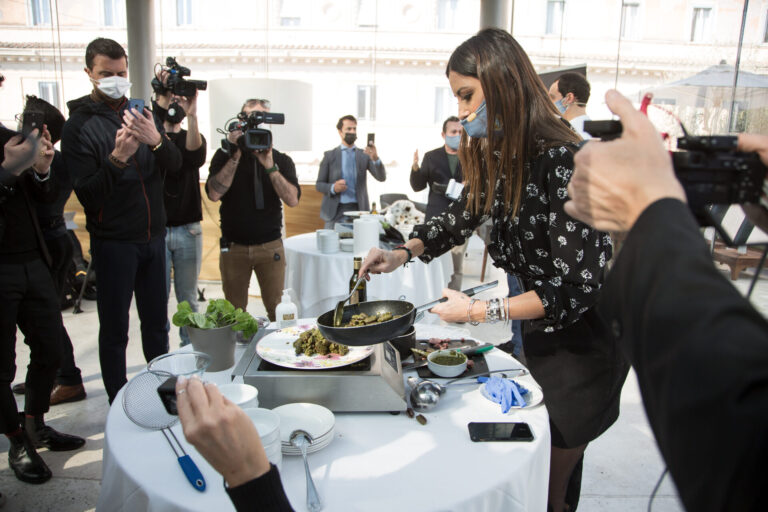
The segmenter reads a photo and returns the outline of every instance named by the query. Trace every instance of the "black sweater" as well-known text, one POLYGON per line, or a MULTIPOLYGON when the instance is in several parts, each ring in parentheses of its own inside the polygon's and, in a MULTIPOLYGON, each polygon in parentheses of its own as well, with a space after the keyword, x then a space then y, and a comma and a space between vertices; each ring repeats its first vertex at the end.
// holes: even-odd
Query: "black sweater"
POLYGON ((176 173, 181 166, 181 155, 177 147, 169 141, 162 128, 158 126, 164 142, 155 153, 146 144, 141 144, 124 169, 115 166, 108 157, 115 147, 116 132, 122 125, 122 115, 127 103, 126 99, 116 108, 106 103, 94 101, 90 95, 68 102, 70 117, 64 125, 61 142, 65 164, 74 177, 74 190, 85 210, 88 230, 93 237, 131 242, 147 242, 153 237, 164 234, 166 221, 163 199, 163 182, 165 173, 176 173))

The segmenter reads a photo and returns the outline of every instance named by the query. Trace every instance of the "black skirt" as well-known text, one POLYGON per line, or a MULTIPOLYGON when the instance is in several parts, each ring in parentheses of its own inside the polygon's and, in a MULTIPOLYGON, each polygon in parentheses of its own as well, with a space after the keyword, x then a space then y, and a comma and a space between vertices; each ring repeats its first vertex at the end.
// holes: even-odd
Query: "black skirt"
POLYGON ((552 445, 559 448, 574 448, 596 439, 615 422, 619 415, 620 393, 630 366, 614 342, 604 335, 604 327, 594 310, 590 309, 578 321, 563 329, 549 333, 530 329, 530 322, 524 322, 523 341, 527 365, 536 381, 541 385, 550 420, 552 445))

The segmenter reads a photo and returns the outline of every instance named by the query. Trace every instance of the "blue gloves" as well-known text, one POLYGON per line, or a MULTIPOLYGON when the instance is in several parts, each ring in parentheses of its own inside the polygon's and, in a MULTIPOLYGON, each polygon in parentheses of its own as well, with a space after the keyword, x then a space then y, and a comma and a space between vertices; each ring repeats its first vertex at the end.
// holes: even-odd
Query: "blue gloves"
POLYGON ((507 413, 512 406, 526 407, 527 403, 521 396, 527 394, 528 390, 511 379, 504 379, 497 375, 489 377, 485 376, 477 378, 477 382, 486 384, 481 389, 481 393, 492 402, 501 404, 502 413, 507 413))

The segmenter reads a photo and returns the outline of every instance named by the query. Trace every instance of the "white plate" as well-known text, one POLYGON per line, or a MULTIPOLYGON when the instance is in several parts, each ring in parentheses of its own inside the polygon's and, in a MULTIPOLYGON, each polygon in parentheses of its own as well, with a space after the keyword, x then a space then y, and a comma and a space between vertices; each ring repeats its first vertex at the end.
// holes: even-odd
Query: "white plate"
POLYGON ((374 346, 349 347, 349 352, 343 356, 336 354, 307 356, 303 354, 297 356, 293 344, 301 333, 317 326, 314 324, 286 328, 270 333, 259 340, 256 350, 258 355, 263 359, 278 366, 297 369, 318 370, 341 367, 357 362, 371 355, 374 350, 374 346))
POLYGON ((347 211, 343 214, 349 217, 359 217, 363 215, 370 214, 370 212, 368 211, 347 211))
MULTIPOLYGON (((531 408, 536 406, 542 402, 544 397, 542 389, 537 385, 530 375, 523 376, 517 377, 511 380, 518 382, 517 383, 527 389, 530 391, 521 397, 526 401, 526 406, 523 408, 531 408)), ((511 409, 521 409, 524 407, 516 406, 512 406, 511 409)))
POLYGON ((333 429, 335 422, 334 414, 328 409, 319 405, 308 403, 295 403, 283 405, 272 410, 279 415, 280 419, 281 442, 285 444, 289 444, 291 434, 297 430, 302 430, 306 432, 314 439, 319 439, 327 435, 329 431, 333 429))

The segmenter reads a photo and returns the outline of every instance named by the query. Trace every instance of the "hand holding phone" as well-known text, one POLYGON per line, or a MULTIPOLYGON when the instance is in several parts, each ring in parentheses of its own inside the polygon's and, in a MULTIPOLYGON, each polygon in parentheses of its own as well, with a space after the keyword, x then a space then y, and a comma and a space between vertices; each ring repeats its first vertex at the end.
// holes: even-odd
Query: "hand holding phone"
POLYGON ((43 112, 27 111, 22 114, 22 129, 21 131, 24 138, 28 137, 34 129, 38 129, 38 137, 42 135, 44 120, 44 116, 43 112))
POLYGON ((138 114, 142 115, 145 107, 145 103, 143 99, 130 98, 128 102, 128 109, 132 111, 135 109, 138 111, 138 114))
POLYGON ((530 442, 535 439, 529 425, 521 422, 496 422, 492 423, 474 422, 469 422, 468 427, 471 440, 475 442, 509 441, 524 442, 530 442))
POLYGON ((374 146, 375 144, 375 133, 368 133, 367 136, 367 146, 374 146))

